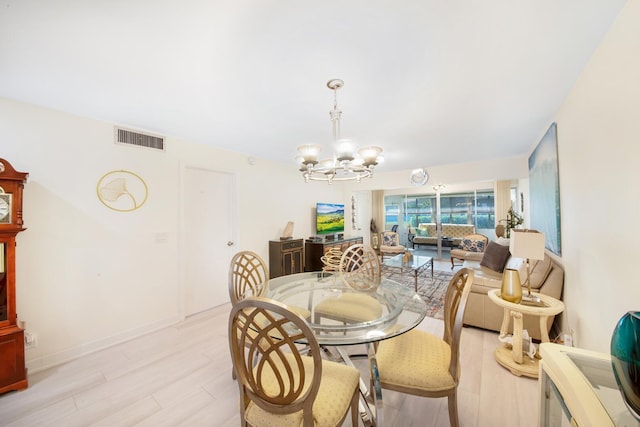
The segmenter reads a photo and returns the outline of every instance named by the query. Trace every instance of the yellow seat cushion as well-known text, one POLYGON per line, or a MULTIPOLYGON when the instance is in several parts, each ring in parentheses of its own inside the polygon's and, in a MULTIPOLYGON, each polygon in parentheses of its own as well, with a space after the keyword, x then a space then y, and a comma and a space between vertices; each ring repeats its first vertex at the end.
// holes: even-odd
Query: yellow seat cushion
MULTIPOLYGON (((337 426, 349 410, 354 390, 359 386, 359 370, 339 363, 322 360, 322 379, 316 399, 313 404, 313 416, 316 427, 329 426, 337 426)), ((257 404, 250 402, 245 413, 245 420, 254 426, 269 427, 285 427, 290 426, 301 427, 303 419, 302 410, 292 414, 280 415, 268 412, 261 408, 257 404)), ((281 385, 277 383, 272 372, 268 372, 267 365, 262 375, 264 390, 278 390, 281 385)), ((313 361, 312 357, 302 356, 304 366, 306 383, 304 389, 308 388, 313 375, 313 361)))
MULTIPOLYGON (((429 391, 437 391, 448 390, 456 386, 456 381, 448 372, 451 354, 450 346, 439 337, 423 331, 414 329, 404 334, 384 341, 379 344, 376 355, 381 382, 393 386, 429 391)), ((420 394, 418 390, 415 394, 420 394)))
POLYGON ((290 310, 304 318, 305 320, 309 321, 311 318, 311 312, 308 310, 304 308, 296 306, 288 306, 290 310))
POLYGON ((319 303, 315 307, 316 320, 320 317, 325 317, 349 323, 365 322, 375 320, 380 318, 382 314, 382 307, 378 300, 368 295, 354 292, 355 293, 344 293, 337 297, 327 299, 319 303))

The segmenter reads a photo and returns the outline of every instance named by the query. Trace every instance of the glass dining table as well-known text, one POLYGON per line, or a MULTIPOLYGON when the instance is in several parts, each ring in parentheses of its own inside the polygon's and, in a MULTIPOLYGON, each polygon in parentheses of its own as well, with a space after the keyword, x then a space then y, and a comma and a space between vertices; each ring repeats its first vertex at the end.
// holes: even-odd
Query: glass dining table
POLYGON ((423 299, 410 287, 386 278, 363 285, 362 278, 358 278, 358 286, 354 286, 349 275, 321 272, 307 272, 270 279, 268 297, 288 305, 305 309, 311 313, 308 322, 320 346, 329 352, 334 349, 343 363, 354 366, 351 356, 345 351, 345 346, 364 345, 369 364, 370 382, 368 386, 361 378, 361 415, 365 425, 383 426, 382 396, 375 353, 375 343, 405 333, 419 324, 425 318, 427 307, 423 299))

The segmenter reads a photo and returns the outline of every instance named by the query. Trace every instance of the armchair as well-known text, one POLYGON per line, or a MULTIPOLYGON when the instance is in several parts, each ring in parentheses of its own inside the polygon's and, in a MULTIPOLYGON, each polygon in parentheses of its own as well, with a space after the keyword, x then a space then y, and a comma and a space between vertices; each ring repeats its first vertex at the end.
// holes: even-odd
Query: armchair
POLYGON ((397 232, 391 231, 382 231, 381 234, 381 239, 382 241, 379 250, 382 261, 386 255, 392 256, 395 255, 400 254, 405 252, 405 246, 401 245, 399 235, 397 232))
POLYGON ((450 253, 451 265, 452 271, 455 265, 453 261, 458 260, 463 261, 468 260, 481 261, 488 243, 488 237, 481 234, 470 234, 463 238, 458 248, 452 249, 450 253))

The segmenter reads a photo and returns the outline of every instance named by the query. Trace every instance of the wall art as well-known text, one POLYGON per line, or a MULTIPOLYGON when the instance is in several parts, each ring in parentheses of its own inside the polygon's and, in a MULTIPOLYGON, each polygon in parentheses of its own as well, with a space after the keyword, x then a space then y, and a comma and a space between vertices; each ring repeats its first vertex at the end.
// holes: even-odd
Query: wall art
POLYGON ((543 232, 546 238, 545 243, 546 248, 557 255, 561 256, 561 221, 558 148, 556 123, 553 122, 531 155, 528 160, 529 170, 530 200, 530 228, 543 232))

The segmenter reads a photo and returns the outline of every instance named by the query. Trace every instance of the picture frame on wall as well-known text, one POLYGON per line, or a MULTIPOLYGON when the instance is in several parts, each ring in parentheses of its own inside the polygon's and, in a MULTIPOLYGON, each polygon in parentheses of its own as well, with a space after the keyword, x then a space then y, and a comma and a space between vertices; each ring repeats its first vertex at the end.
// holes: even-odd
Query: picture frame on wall
POLYGON ((561 256, 561 219, 559 173, 559 165, 557 135, 557 124, 553 122, 528 159, 530 194, 530 228, 543 232, 545 236, 545 247, 556 255, 561 256))

